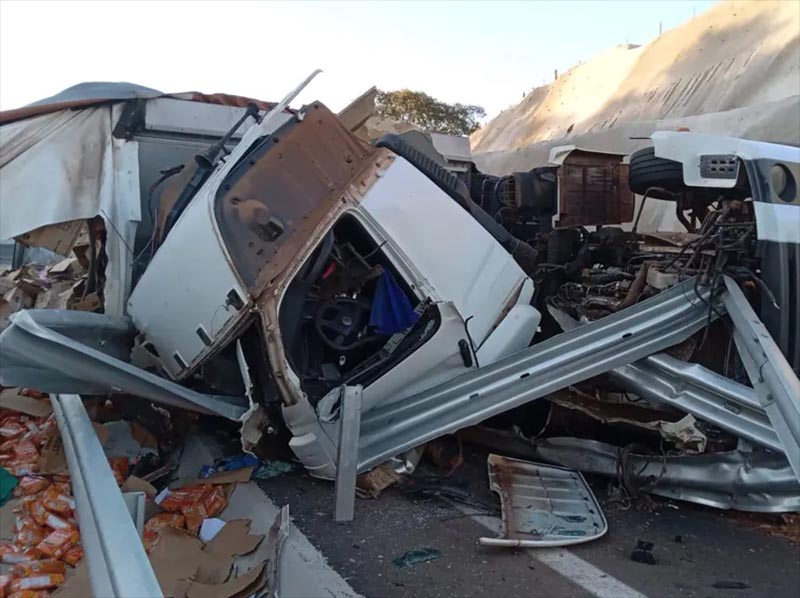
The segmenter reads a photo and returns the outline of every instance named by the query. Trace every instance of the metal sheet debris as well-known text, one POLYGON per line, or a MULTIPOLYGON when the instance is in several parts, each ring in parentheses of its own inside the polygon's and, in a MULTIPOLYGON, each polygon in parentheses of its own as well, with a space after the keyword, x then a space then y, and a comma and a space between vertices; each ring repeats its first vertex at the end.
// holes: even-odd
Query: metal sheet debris
POLYGON ((629 453, 623 459, 623 451, 618 447, 599 441, 565 437, 536 440, 533 446, 537 458, 587 473, 617 478, 621 467, 637 485, 656 495, 726 509, 760 512, 784 512, 800 510, 800 487, 785 456, 767 451, 752 452, 732 451, 680 456, 629 453))
POLYGON ((480 537, 480 544, 486 546, 541 548, 565 546, 587 542, 602 537, 609 529, 603 511, 580 472, 564 468, 539 464, 492 454, 488 458, 488 464, 490 488, 500 496, 502 508, 502 521, 501 538, 480 537))

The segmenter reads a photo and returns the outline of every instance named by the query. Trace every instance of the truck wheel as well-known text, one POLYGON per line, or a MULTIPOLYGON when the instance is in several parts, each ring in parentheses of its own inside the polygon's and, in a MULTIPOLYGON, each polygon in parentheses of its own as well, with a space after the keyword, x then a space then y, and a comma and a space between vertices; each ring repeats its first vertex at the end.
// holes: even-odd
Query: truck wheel
MULTIPOLYGON (((629 177, 629 186, 632 192, 643 196, 649 189, 655 187, 663 189, 669 192, 679 192, 687 189, 683 177, 683 168, 681 163, 664 158, 656 157, 654 148, 650 147, 635 152, 630 156, 629 177)), ((672 199, 671 195, 652 191, 649 196, 661 199, 672 199)))

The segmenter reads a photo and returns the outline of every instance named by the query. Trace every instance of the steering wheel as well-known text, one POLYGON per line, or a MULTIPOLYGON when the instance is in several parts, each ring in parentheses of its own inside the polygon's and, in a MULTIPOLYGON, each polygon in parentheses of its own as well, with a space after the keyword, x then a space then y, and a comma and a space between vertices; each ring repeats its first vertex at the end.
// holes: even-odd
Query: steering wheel
POLYGON ((322 302, 317 309, 314 316, 314 326, 324 344, 337 351, 348 351, 374 339, 375 335, 359 337, 359 333, 368 325, 371 308, 368 302, 356 299, 336 298, 322 302))

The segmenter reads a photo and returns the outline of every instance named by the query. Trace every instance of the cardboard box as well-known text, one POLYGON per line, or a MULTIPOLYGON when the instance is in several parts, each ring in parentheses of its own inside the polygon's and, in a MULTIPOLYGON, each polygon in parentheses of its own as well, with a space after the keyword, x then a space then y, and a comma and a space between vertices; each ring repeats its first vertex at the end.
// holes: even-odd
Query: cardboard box
POLYGON ((18 236, 14 239, 27 247, 43 247, 61 255, 68 256, 71 250, 81 235, 86 225, 85 220, 75 220, 67 222, 50 225, 38 228, 18 236))
POLYGON ((12 312, 30 308, 34 305, 35 298, 24 289, 19 287, 15 287, 4 294, 3 298, 10 306, 12 312))

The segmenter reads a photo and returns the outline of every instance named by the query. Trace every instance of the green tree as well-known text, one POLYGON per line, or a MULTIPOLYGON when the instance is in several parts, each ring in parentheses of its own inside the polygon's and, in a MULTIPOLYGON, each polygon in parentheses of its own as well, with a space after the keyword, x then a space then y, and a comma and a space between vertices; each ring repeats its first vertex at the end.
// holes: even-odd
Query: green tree
POLYGON ((486 115, 484 108, 480 106, 457 103, 449 104, 438 100, 422 92, 405 89, 391 92, 379 91, 376 100, 377 113, 384 118, 402 122, 410 123, 430 132, 443 133, 457 135, 469 135, 480 127, 478 120, 486 115))

